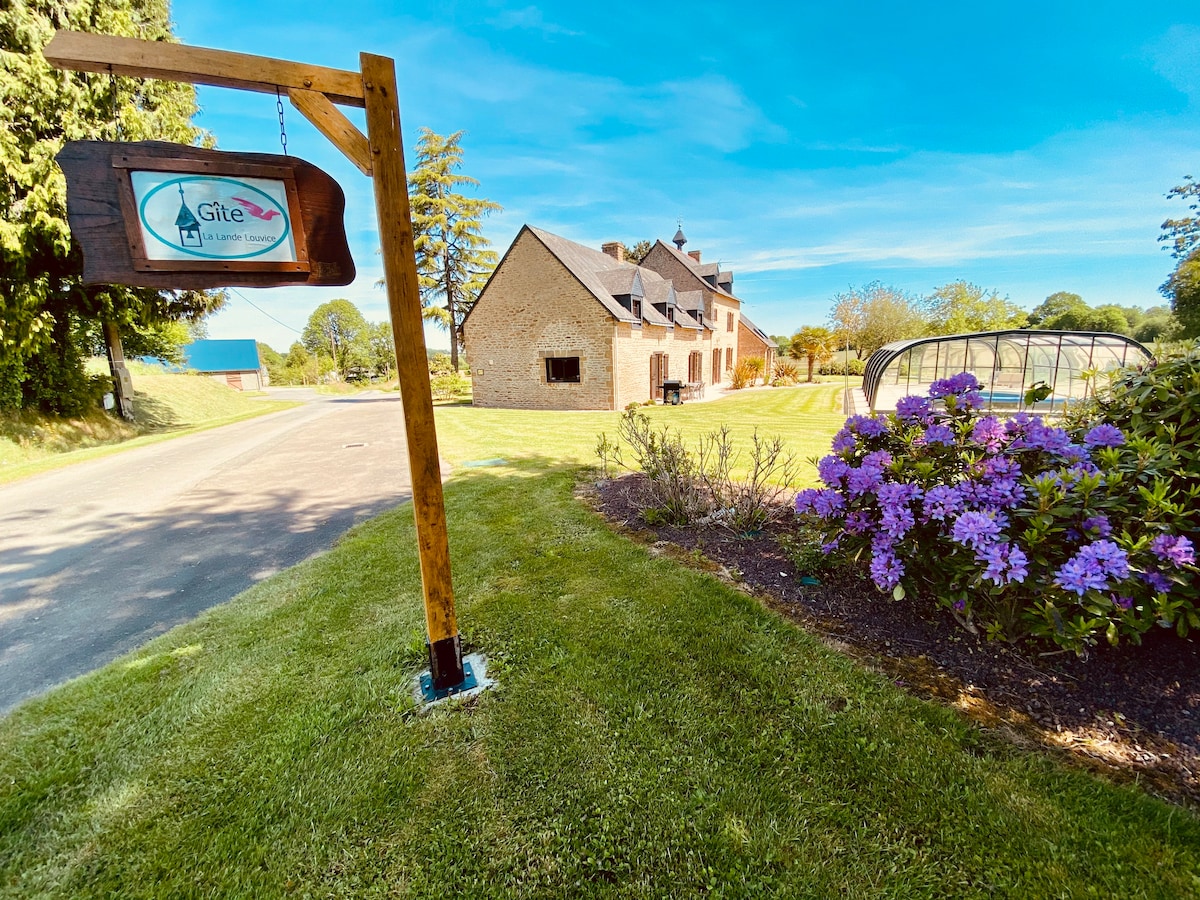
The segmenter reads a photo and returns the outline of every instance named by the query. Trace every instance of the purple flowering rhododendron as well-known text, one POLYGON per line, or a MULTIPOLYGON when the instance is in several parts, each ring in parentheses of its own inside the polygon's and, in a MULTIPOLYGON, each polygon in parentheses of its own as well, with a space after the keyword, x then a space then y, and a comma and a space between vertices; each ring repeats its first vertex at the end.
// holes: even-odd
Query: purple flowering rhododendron
POLYGON ((1187 537, 1165 534, 1155 537, 1151 543, 1151 550, 1159 560, 1170 563, 1177 567, 1194 564, 1195 560, 1193 545, 1187 537))
POLYGON ((1162 620, 1165 598, 1187 579, 1178 572, 1196 573, 1194 543, 1184 534, 1168 533, 1164 519, 1141 516, 1136 481, 1102 468, 1133 456, 1122 431, 1113 424, 1059 425, 1022 411, 1011 416, 977 415, 984 386, 972 373, 962 372, 931 384, 928 397, 901 398, 894 414, 851 417, 834 440, 832 453, 817 464, 822 487, 801 491, 795 508, 825 535, 821 551, 864 561, 877 588, 888 592, 900 586, 959 611, 964 621, 983 620, 993 630, 1035 634, 1076 649, 1102 635, 1135 637, 1162 620))
POLYGON ((964 512, 954 522, 952 532, 953 540, 968 547, 978 547, 983 544, 995 540, 1001 533, 1001 522, 995 513, 989 512, 964 512))
POLYGON ((1115 447, 1124 444, 1125 440, 1124 436, 1120 429, 1108 423, 1103 423, 1089 430, 1084 437, 1084 444, 1089 447, 1115 447))
POLYGON ((923 422, 931 415, 932 409, 928 398, 916 396, 909 396, 897 401, 896 416, 903 421, 912 421, 923 422))

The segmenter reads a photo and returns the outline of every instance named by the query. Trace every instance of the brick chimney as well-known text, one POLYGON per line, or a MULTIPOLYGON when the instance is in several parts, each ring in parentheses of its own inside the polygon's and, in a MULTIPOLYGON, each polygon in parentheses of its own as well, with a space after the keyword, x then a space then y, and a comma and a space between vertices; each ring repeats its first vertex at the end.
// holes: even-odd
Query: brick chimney
POLYGON ((697 250, 693 250, 691 251, 687 251, 689 256, 698 263, 701 262, 701 251, 697 250))
POLYGON ((609 242, 603 244, 601 248, 602 252, 620 262, 626 262, 626 250, 624 246, 621 242, 609 242))

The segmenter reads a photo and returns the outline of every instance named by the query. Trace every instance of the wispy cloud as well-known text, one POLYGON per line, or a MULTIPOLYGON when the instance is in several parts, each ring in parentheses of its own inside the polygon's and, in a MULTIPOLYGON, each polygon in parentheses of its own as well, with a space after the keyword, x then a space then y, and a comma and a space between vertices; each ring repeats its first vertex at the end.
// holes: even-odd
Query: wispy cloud
POLYGON ((539 32, 545 35, 580 36, 580 32, 565 28, 555 23, 547 21, 539 8, 534 6, 527 6, 521 9, 505 10, 499 15, 489 20, 489 24, 502 30, 513 29, 521 29, 539 32))
POLYGON ((1155 70, 1178 90, 1187 95, 1192 103, 1200 102, 1200 26, 1178 24, 1172 26, 1147 48, 1155 70))

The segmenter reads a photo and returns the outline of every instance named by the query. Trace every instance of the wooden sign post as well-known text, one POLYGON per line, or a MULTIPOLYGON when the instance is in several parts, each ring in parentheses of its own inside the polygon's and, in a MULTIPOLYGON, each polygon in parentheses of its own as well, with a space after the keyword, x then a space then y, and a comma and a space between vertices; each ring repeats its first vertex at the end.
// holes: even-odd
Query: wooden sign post
POLYGON ((388 301, 394 337, 409 456, 428 636, 432 687, 442 692, 464 684, 465 678, 454 604, 443 493, 425 345, 401 132, 394 62, 391 58, 361 53, 359 73, 225 51, 87 33, 59 31, 44 50, 47 61, 60 68, 218 86, 265 93, 286 91, 292 103, 367 176, 373 177, 388 301), (334 104, 366 108, 366 137, 334 104))

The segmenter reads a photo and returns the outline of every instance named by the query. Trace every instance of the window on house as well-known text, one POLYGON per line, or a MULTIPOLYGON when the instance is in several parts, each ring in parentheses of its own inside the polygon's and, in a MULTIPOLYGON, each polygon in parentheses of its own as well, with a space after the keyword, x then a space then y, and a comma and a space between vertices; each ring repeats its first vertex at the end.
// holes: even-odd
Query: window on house
POLYGON ((642 315, 641 301, 637 299, 631 299, 631 310, 634 315, 640 322, 642 315))
POLYGON ((580 357, 574 357, 549 357, 545 359, 546 369, 546 379, 548 383, 580 383, 580 357))
POLYGON ((726 369, 733 369, 733 348, 726 348, 725 353, 725 357, 726 369))
POLYGON ((712 383, 717 385, 721 380, 721 350, 718 348, 713 350, 712 383))
POLYGON ((732 312, 727 312, 727 331, 732 332, 734 329, 734 316, 732 312))
POLYGON ((688 381, 692 383, 697 383, 702 381, 702 354, 698 351, 694 351, 689 355, 688 372, 688 381))
POLYGON ((666 312, 666 317, 670 322, 674 323, 675 319, 675 307, 671 306, 668 306, 666 312))

